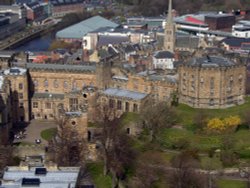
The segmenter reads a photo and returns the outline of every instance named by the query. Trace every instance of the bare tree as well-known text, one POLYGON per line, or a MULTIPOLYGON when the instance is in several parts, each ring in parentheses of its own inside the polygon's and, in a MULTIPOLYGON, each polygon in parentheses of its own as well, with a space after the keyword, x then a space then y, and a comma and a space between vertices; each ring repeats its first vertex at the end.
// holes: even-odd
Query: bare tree
POLYGON ((200 110, 195 114, 193 121, 196 127, 201 130, 202 129, 206 126, 207 122, 208 116, 205 112, 206 111, 200 110))
POLYGON ((246 111, 244 115, 244 121, 247 125, 250 130, 250 118, 249 113, 250 115, 250 109, 246 111))
POLYGON ((12 147, 7 145, 8 146, 0 145, 0 168, 1 172, 7 165, 9 165, 13 164, 14 160, 13 162, 13 149, 12 147))
POLYGON ((196 170, 199 166, 198 156, 196 152, 190 151, 185 151, 174 157, 171 162, 173 168, 169 171, 168 180, 170 187, 175 188, 188 188, 192 187, 194 188, 207 187, 206 180, 205 176, 200 174, 196 170))
POLYGON ((135 166, 136 168, 135 172, 135 176, 131 182, 130 183, 128 187, 142 187, 146 188, 153 187, 155 183, 159 182, 160 180, 164 179, 165 169, 167 166, 166 161, 161 153, 156 151, 146 151, 148 152, 141 153, 137 158, 135 166))
POLYGON ((112 109, 105 107, 103 108, 99 108, 98 119, 99 124, 102 130, 101 133, 100 140, 102 147, 102 152, 101 152, 104 162, 104 167, 103 171, 104 175, 111 173, 113 180, 113 187, 117 187, 120 179, 124 176, 126 168, 134 162, 132 161, 134 153, 131 147, 130 141, 124 130, 122 129, 121 118, 117 116, 116 112, 112 109))
POLYGON ((87 150, 86 142, 73 127, 69 125, 69 117, 65 116, 61 116, 57 121, 58 126, 58 130, 56 136, 50 141, 48 149, 52 159, 56 163, 61 166, 75 166, 82 165, 84 161, 84 152, 82 152, 87 150))
POLYGON ((162 128, 166 128, 170 127, 174 125, 176 121, 176 114, 173 107, 171 107, 165 102, 154 103, 153 100, 149 100, 148 102, 144 104, 141 109, 142 109, 140 114, 142 123, 144 128, 148 129, 150 132, 150 141, 153 141, 155 138, 156 140, 157 135, 162 128))

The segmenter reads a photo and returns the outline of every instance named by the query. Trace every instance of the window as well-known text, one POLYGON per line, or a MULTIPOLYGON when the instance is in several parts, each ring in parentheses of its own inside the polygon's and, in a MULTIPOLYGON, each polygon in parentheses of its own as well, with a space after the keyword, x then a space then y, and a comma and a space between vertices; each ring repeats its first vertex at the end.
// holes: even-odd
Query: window
POLYGON ((133 104, 133 112, 138 112, 138 105, 137 104, 133 104))
POLYGON ((78 109, 78 99, 76 98, 70 98, 69 100, 70 110, 73 111, 77 111, 78 109))
POLYGON ((47 78, 44 82, 44 87, 48 87, 48 81, 47 78))
POLYGON ((210 90, 213 90, 214 88, 214 77, 211 77, 210 80, 210 90))
POLYGON ((76 90, 77 88, 77 83, 74 81, 72 84, 72 90, 76 90))
POLYGON ((52 107, 50 102, 46 102, 45 105, 46 110, 47 109, 51 109, 51 107, 52 107))
POLYGON ((110 108, 114 108, 114 100, 113 99, 109 99, 109 106, 110 108))
POLYGON ((33 108, 38 108, 38 102, 33 102, 33 108))
POLYGON ((214 104, 214 99, 210 99, 209 104, 211 106, 215 105, 214 104))
POLYGON ((19 83, 19 90, 22 90, 23 88, 23 83, 19 83))
POLYGON ((59 85, 57 80, 54 80, 53 86, 55 87, 53 88, 58 88, 59 86, 59 85))
POLYGON ((243 78, 242 75, 239 75, 239 83, 241 83, 243 78))
POLYGON ((19 103, 19 107, 22 108, 23 108, 23 103, 19 103))
POLYGON ((68 88, 68 84, 67 81, 64 81, 64 88, 67 89, 68 88))
POLYGON ((23 93, 19 93, 19 99, 23 99, 23 93))
POLYGON ((37 80, 33 80, 35 81, 33 82, 35 87, 38 87, 38 81, 37 80))
POLYGON ((128 112, 130 108, 129 102, 126 102, 125 104, 125 108, 126 112, 128 112))
POLYGON ((117 103, 117 108, 118 110, 122 110, 122 101, 118 100, 117 103))

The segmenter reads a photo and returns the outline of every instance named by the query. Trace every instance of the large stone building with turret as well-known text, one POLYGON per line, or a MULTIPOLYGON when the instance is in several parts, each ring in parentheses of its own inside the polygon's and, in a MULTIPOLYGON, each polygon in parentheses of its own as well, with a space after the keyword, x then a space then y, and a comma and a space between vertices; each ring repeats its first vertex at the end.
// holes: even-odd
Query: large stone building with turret
POLYGON ((180 102, 196 108, 225 108, 233 106, 243 104, 245 101, 246 87, 246 66, 243 64, 239 64, 228 59, 222 57, 214 56, 207 56, 205 57, 193 58, 192 60, 186 63, 181 64, 178 69, 179 79, 179 85, 178 93, 179 91, 180 102))
MULTIPOLYGON (((180 102, 196 108, 226 108, 234 105, 243 104, 245 100, 246 66, 220 56, 213 56, 195 57, 189 61, 179 62, 170 72, 154 70, 150 68, 149 63, 145 65, 146 69, 136 72, 135 69, 129 70, 133 66, 123 63, 126 58, 122 59, 116 50, 113 54, 104 58, 99 54, 96 55, 97 62, 70 62, 51 62, 37 63, 33 62, 17 63, 18 67, 13 66, 12 57, 11 55, 8 60, 4 59, 5 63, 1 62, 2 72, 0 78, 1 113, 1 123, 8 131, 14 123, 18 125, 21 122, 28 122, 32 119, 56 119, 63 114, 74 114, 71 122, 77 125, 84 124, 76 129, 88 138, 90 133, 87 128, 87 122, 95 120, 96 108, 104 104, 117 111, 120 115, 125 112, 140 112, 142 106, 148 100, 152 100, 156 102, 166 102, 171 104, 173 97, 178 97, 180 102)), ((172 1, 170 0, 167 22, 165 27, 165 31, 163 49, 175 53, 176 48, 175 27, 172 16, 172 1)), ((145 57, 150 57, 150 51, 156 50, 153 45, 151 48, 136 46, 145 57)), ((109 46, 108 51, 112 48, 109 46)))

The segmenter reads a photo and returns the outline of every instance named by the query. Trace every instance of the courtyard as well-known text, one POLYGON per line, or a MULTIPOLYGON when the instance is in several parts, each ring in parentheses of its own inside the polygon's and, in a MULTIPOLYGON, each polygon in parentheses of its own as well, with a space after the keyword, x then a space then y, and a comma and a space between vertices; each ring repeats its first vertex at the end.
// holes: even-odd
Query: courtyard
POLYGON ((28 145, 36 144, 35 140, 41 140, 41 144, 46 145, 48 144, 47 140, 52 137, 55 132, 57 126, 55 121, 47 120, 32 120, 28 126, 24 128, 23 133, 24 136, 21 138, 16 138, 14 139, 14 143, 19 143, 25 145, 27 144, 28 145))

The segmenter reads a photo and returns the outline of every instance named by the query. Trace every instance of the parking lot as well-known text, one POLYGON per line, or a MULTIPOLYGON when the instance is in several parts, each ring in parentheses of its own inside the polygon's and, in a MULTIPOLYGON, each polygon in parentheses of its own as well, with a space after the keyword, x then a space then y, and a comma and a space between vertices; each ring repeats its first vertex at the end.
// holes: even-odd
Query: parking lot
POLYGON ((56 123, 55 121, 43 120, 32 120, 28 126, 24 129, 23 134, 16 134, 16 137, 20 136, 18 137, 20 138, 15 138, 14 143, 19 142, 21 142, 33 144, 34 143, 35 145, 35 140, 37 139, 41 139, 41 143, 46 145, 47 143, 47 141, 42 139, 40 135, 40 133, 44 130, 51 128, 55 128, 56 127, 56 123), (22 139, 22 135, 24 135, 23 137, 22 139))

